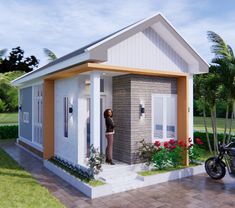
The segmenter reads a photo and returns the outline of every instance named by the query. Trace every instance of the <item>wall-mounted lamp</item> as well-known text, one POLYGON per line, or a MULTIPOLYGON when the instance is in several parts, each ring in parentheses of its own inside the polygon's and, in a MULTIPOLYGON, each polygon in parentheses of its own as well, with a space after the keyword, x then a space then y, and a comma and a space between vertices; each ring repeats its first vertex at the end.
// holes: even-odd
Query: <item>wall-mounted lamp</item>
POLYGON ((141 102, 140 105, 140 119, 144 118, 145 116, 145 106, 143 102, 141 102))
POLYGON ((73 106, 69 106, 69 113, 72 114, 73 112, 73 106))

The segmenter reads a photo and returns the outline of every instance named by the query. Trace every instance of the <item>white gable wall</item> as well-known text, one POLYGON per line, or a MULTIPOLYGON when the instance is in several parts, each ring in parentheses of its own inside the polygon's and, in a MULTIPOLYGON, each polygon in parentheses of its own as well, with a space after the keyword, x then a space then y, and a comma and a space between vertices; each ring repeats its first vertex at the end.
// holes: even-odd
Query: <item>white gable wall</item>
POLYGON ((168 44, 150 27, 141 32, 139 32, 123 41, 108 49, 108 61, 104 64, 119 66, 123 66, 128 67, 149 69, 166 71, 183 72, 188 72, 188 65, 168 44))

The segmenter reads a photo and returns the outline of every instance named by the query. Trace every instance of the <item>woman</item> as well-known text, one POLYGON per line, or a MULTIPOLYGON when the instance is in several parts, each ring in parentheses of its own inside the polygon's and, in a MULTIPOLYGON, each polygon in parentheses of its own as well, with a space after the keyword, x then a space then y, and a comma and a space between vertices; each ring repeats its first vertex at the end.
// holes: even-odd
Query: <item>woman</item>
POLYGON ((115 128, 114 122, 112 118, 113 114, 112 110, 111 109, 107 109, 104 111, 104 115, 106 127, 106 132, 105 134, 107 139, 106 156, 106 161, 108 164, 115 165, 115 164, 112 160, 113 143, 114 128, 115 128))

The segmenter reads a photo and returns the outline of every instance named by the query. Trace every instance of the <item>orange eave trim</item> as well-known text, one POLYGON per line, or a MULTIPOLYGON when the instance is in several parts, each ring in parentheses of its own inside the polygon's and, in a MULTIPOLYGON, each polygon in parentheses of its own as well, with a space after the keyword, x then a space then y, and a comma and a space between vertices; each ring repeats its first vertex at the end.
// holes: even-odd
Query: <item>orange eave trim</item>
POLYGON ((134 68, 118 66, 107 65, 103 64, 93 63, 86 63, 77 66, 73 66, 69 68, 66 68, 58 72, 56 72, 45 77, 45 79, 49 79, 52 80, 65 78, 75 76, 75 75, 90 71, 97 70, 105 71, 120 72, 134 74, 149 75, 156 76, 175 77, 186 77, 187 73, 176 72, 172 72, 159 70, 154 70, 138 68, 134 68))

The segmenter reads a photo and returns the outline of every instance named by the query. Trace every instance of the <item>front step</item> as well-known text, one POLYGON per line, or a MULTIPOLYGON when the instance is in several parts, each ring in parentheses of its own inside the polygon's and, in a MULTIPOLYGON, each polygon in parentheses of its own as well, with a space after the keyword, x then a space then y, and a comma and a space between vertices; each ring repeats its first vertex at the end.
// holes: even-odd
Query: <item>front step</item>
POLYGON ((142 181, 138 178, 138 174, 133 170, 136 170, 137 169, 133 166, 128 165, 126 164, 108 165, 104 164, 106 165, 103 165, 103 171, 96 177, 104 181, 111 186, 112 192, 113 193, 117 193, 133 189, 134 189, 145 186, 144 185, 144 181, 142 181))

